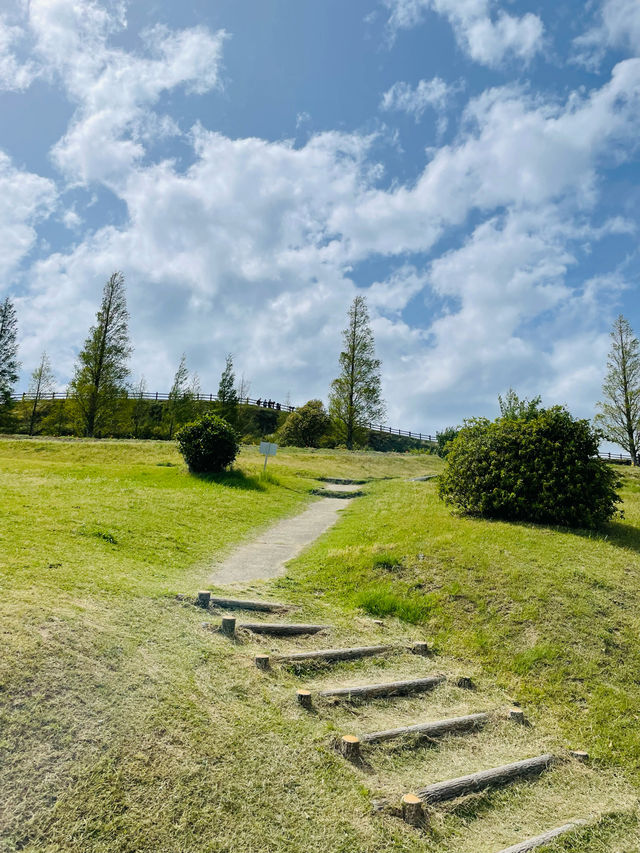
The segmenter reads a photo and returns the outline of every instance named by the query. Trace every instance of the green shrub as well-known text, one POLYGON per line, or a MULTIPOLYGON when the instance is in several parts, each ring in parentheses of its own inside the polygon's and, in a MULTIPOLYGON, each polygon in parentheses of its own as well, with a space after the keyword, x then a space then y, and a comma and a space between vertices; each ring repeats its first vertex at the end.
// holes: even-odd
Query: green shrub
POLYGON ((323 403, 319 400, 310 400, 290 414, 278 432, 278 439, 280 444, 301 447, 318 447, 321 439, 328 431, 331 425, 329 417, 325 410, 323 403))
POLYGON ((234 461, 239 450, 238 438, 233 428, 224 420, 209 411, 197 420, 183 426, 176 434, 176 439, 180 451, 185 459, 190 471, 197 473, 217 473, 222 471, 234 461))
POLYGON ((437 455, 445 459, 451 447, 451 443, 457 436, 459 432, 459 427, 450 426, 445 428, 442 432, 436 432, 437 449, 436 450, 437 455))
POLYGON ((521 520, 577 527, 596 527, 610 519, 616 513, 616 505, 620 500, 616 492, 620 482, 614 470, 598 457, 599 435, 586 420, 575 420, 566 409, 556 406, 515 417, 511 414, 491 422, 486 419, 468 420, 449 447, 446 467, 439 480, 439 496, 449 504, 468 514, 507 520, 521 520))

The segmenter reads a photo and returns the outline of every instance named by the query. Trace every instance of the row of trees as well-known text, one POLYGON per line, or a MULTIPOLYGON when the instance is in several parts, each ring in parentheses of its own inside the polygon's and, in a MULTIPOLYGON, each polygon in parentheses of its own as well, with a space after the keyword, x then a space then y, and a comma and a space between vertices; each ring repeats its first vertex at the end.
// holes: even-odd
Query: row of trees
MULTIPOLYGON (((115 271, 105 284, 100 309, 77 358, 66 401, 50 401, 57 383, 46 351, 31 378, 28 402, 19 407, 21 419, 30 435, 36 430, 61 434, 71 432, 87 436, 128 435, 135 437, 173 438, 177 427, 202 413, 208 404, 200 400, 200 387, 197 374, 189 375, 185 354, 181 357, 167 401, 147 400, 144 377, 132 389, 128 364, 132 350, 128 330, 129 314, 127 310, 124 275, 115 271)), ((343 332, 344 348, 339 357, 340 374, 331 384, 328 413, 320 400, 313 400, 297 411, 286 427, 284 414, 270 409, 252 411, 240 405, 240 400, 248 398, 249 386, 243 376, 237 388, 232 356, 228 355, 220 380, 215 410, 242 435, 266 435, 282 428, 278 435, 283 443, 316 446, 322 441, 327 444, 344 444, 350 448, 368 443, 368 422, 383 418, 385 411, 381 396, 380 362, 375 356, 375 349, 366 302, 363 296, 356 296, 349 311, 348 326, 343 332)), ((19 374, 16 311, 8 296, 0 305, 0 408, 7 414, 11 407, 11 395, 19 374)))

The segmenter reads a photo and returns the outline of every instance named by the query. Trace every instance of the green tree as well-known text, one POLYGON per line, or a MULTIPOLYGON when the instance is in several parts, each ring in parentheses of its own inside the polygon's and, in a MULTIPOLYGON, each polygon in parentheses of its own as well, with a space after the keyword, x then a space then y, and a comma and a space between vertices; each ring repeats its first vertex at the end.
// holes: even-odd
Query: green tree
POLYGON ((634 335, 630 325, 622 314, 615 320, 611 333, 611 348, 608 355, 607 372, 602 389, 604 399, 597 404, 599 411, 594 421, 606 438, 624 448, 631 455, 631 464, 636 465, 638 461, 640 418, 640 343, 634 335))
POLYGON ((134 438, 139 438, 141 434, 146 420, 147 420, 149 407, 148 403, 145 399, 146 387, 146 382, 143 375, 133 390, 133 404, 131 410, 131 419, 132 433, 134 438))
POLYGON ((225 366, 221 376, 217 396, 218 406, 217 406, 220 416, 233 425, 237 424, 238 406, 238 396, 235 386, 235 375, 233 369, 233 363, 232 354, 227 354, 225 366))
POLYGON ((278 439, 281 444, 300 447, 318 447, 320 439, 325 435, 332 423, 321 400, 311 400, 290 414, 278 432, 278 439))
POLYGON ((529 417, 501 417, 492 422, 483 418, 468 420, 450 446, 445 469, 440 476, 438 485, 440 497, 464 513, 506 520, 566 525, 573 527, 596 527, 609 520, 616 511, 618 479, 614 469, 598 457, 599 433, 585 420, 574 420, 566 409, 556 405, 529 417))
POLYGON ((451 426, 446 428, 440 432, 436 432, 436 438, 437 446, 436 451, 437 455, 444 459, 447 456, 452 442, 457 436, 460 428, 451 426))
POLYGON ((504 398, 498 395, 498 399, 501 417, 509 419, 516 419, 523 418, 527 420, 538 415, 541 407, 541 397, 537 396, 530 400, 526 398, 520 398, 512 388, 510 388, 504 398))
POLYGON ((329 399, 329 413, 336 426, 339 436, 343 438, 348 448, 352 449, 354 442, 366 440, 368 424, 373 421, 382 419, 385 414, 385 406, 381 396, 380 362, 375 356, 374 338, 369 323, 369 316, 365 298, 357 295, 349 309, 348 326, 343 332, 343 342, 344 348, 339 357, 340 375, 332 382, 329 399))
POLYGON ((55 389, 55 379, 47 353, 43 352, 38 366, 32 373, 29 389, 29 395, 32 397, 28 432, 30 436, 33 434, 38 414, 38 409, 42 399, 51 396, 55 389))
POLYGON ((189 375, 186 363, 186 355, 183 353, 170 390, 167 403, 165 410, 165 417, 167 422, 168 434, 170 440, 173 436, 176 425, 185 419, 185 411, 189 404, 189 398, 188 383, 189 375))
POLYGON ((70 387, 76 404, 83 433, 88 436, 105 434, 113 421, 119 404, 126 395, 129 372, 127 361, 132 350, 128 335, 128 322, 129 316, 126 305, 124 277, 121 272, 114 272, 104 286, 102 302, 96 317, 96 324, 90 330, 83 349, 79 354, 70 387))
POLYGON ((20 364, 17 359, 18 346, 17 341, 17 318, 15 308, 8 296, 0 304, 0 406, 9 407, 14 387, 18 379, 20 364))

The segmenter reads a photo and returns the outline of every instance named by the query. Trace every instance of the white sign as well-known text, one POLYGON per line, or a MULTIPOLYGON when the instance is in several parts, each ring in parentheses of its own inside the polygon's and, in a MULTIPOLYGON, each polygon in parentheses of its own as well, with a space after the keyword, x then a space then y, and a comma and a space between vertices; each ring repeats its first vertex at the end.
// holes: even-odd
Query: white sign
POLYGON ((266 456, 275 456, 277 451, 278 445, 274 443, 265 442, 261 442, 259 447, 260 453, 266 456))

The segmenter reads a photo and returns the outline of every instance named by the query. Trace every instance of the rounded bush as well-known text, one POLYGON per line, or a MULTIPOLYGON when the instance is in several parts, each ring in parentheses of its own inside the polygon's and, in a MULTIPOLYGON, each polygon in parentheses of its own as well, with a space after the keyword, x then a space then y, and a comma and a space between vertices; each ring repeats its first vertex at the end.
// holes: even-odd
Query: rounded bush
POLYGON ((311 447, 318 447, 321 439, 327 432, 330 426, 330 420, 321 400, 311 400, 290 414, 278 433, 279 442, 284 446, 311 447))
POLYGON ((449 446, 446 467, 439 480, 439 495, 445 502, 468 514, 507 520, 527 521, 576 527, 597 527, 616 514, 616 504, 621 501, 615 490, 621 482, 614 470, 598 457, 599 435, 586 420, 576 420, 561 406, 542 409, 526 417, 502 417, 492 422, 486 419, 468 420, 449 446))
POLYGON ((227 421, 212 413, 206 413, 199 419, 183 426, 176 434, 176 441, 190 471, 197 473, 217 473, 222 471, 233 462, 239 452, 239 445, 236 433, 227 421))

